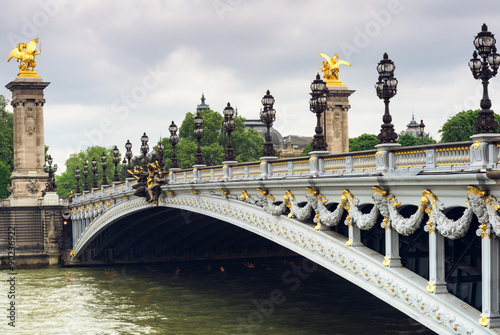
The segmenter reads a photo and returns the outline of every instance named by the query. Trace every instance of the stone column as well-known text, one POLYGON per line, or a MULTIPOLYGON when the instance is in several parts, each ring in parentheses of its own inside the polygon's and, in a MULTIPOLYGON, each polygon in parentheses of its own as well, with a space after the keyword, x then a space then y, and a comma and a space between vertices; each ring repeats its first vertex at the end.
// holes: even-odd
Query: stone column
POLYGON ((321 118, 321 124, 325 132, 329 153, 341 153, 349 151, 348 115, 348 111, 350 107, 348 98, 356 90, 349 90, 347 86, 327 86, 328 91, 327 96, 327 108, 321 118), (326 127, 325 124, 325 118, 326 120, 326 127))
POLYGON ((48 175, 43 170, 43 166, 45 162, 44 125, 43 120, 43 106, 45 102, 43 91, 50 83, 44 81, 40 78, 17 78, 5 86, 12 92, 13 119, 14 149, 14 169, 11 176, 12 186, 10 200, 12 205, 28 206, 37 205, 37 199, 41 196, 41 192, 45 187, 48 175))

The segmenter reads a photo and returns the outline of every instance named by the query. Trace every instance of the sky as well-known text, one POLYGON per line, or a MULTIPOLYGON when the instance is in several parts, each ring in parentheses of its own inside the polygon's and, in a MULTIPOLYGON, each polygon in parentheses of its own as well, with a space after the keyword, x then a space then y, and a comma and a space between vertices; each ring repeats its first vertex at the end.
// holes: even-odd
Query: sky
MULTIPOLYGON (((27 0, 23 1, 2 1, 0 13, 0 45, 5 61, 0 62, 0 93, 10 99, 12 93, 4 87, 17 76, 18 68, 15 61, 6 62, 9 53, 19 43, 39 38, 43 52, 36 57, 38 74, 50 84, 45 90, 44 122, 46 143, 55 162, 61 167, 69 156, 91 145, 116 146, 122 151, 127 140, 132 142, 134 155, 139 153, 141 135, 146 132, 152 142, 169 135, 168 127, 173 120, 179 127, 186 112, 194 112, 203 92, 211 109, 222 112, 228 101, 246 119, 258 119, 262 98, 268 88, 275 99, 276 119, 274 126, 284 137, 289 134, 308 136, 314 135, 315 117, 309 110, 310 84, 322 64, 321 52, 350 62, 352 66, 340 66, 340 80, 355 92, 350 97, 349 138, 366 133, 378 135, 384 111, 384 102, 377 97, 374 86, 378 78, 376 67, 386 51, 396 66, 394 75, 399 82, 397 95, 391 99, 390 110, 396 132, 404 130, 414 114, 416 121, 423 120, 428 133, 435 139, 441 138, 438 131, 448 118, 463 110, 478 109, 482 91, 480 82, 474 79, 467 64, 474 50, 473 41, 483 23, 488 24, 489 32, 500 34, 500 1, 432 1, 393 0, 387 1, 279 0, 178 0, 174 1, 90 0, 27 0)), ((490 80, 490 95, 493 111, 500 102, 500 77, 490 80)))

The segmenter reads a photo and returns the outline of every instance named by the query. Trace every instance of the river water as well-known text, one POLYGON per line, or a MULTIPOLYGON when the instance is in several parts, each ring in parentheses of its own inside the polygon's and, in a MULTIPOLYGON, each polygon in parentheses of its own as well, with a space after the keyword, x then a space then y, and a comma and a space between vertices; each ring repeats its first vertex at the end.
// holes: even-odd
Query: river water
POLYGON ((91 267, 18 270, 15 276, 15 300, 7 297, 10 287, 7 281, 10 277, 7 270, 0 271, 0 300, 2 313, 0 334, 100 334, 326 334, 434 334, 429 330, 395 309, 339 277, 304 259, 298 258, 288 260, 223 261, 156 264, 118 265, 103 267, 91 267), (15 301, 15 327, 9 326, 7 315, 10 301, 15 301))

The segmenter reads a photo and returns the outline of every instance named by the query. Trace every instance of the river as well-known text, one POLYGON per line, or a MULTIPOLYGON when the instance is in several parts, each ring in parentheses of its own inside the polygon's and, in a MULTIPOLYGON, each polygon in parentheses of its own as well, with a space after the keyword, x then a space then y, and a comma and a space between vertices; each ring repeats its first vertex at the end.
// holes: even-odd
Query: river
POLYGON ((299 258, 288 260, 221 261, 157 264, 116 265, 102 267, 91 267, 18 270, 15 276, 15 299, 8 299, 9 277, 7 270, 0 271, 0 300, 3 317, 0 326, 0 334, 65 334, 298 334, 434 334, 426 328, 392 307, 330 272, 304 259, 299 258), (7 316, 10 300, 15 302, 15 327, 9 326, 7 316))

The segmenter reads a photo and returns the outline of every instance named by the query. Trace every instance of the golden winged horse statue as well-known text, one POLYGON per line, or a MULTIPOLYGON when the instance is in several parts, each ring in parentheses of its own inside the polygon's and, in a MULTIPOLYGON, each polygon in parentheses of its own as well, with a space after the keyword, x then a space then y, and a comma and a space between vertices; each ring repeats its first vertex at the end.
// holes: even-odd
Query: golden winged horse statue
POLYGON ((352 66, 347 61, 338 59, 338 54, 336 54, 331 58, 325 54, 318 52, 319 55, 326 59, 326 61, 322 61, 323 65, 320 69, 323 73, 323 78, 325 79, 328 86, 345 86, 339 79, 339 65, 345 65, 352 66))
POLYGON ((7 61, 9 62, 12 58, 16 58, 16 59, 19 64, 19 71, 18 77, 39 77, 34 69, 36 65, 35 56, 41 54, 41 44, 40 46, 40 50, 37 51, 37 44, 39 40, 38 37, 27 44, 25 43, 19 43, 10 53, 7 61))

